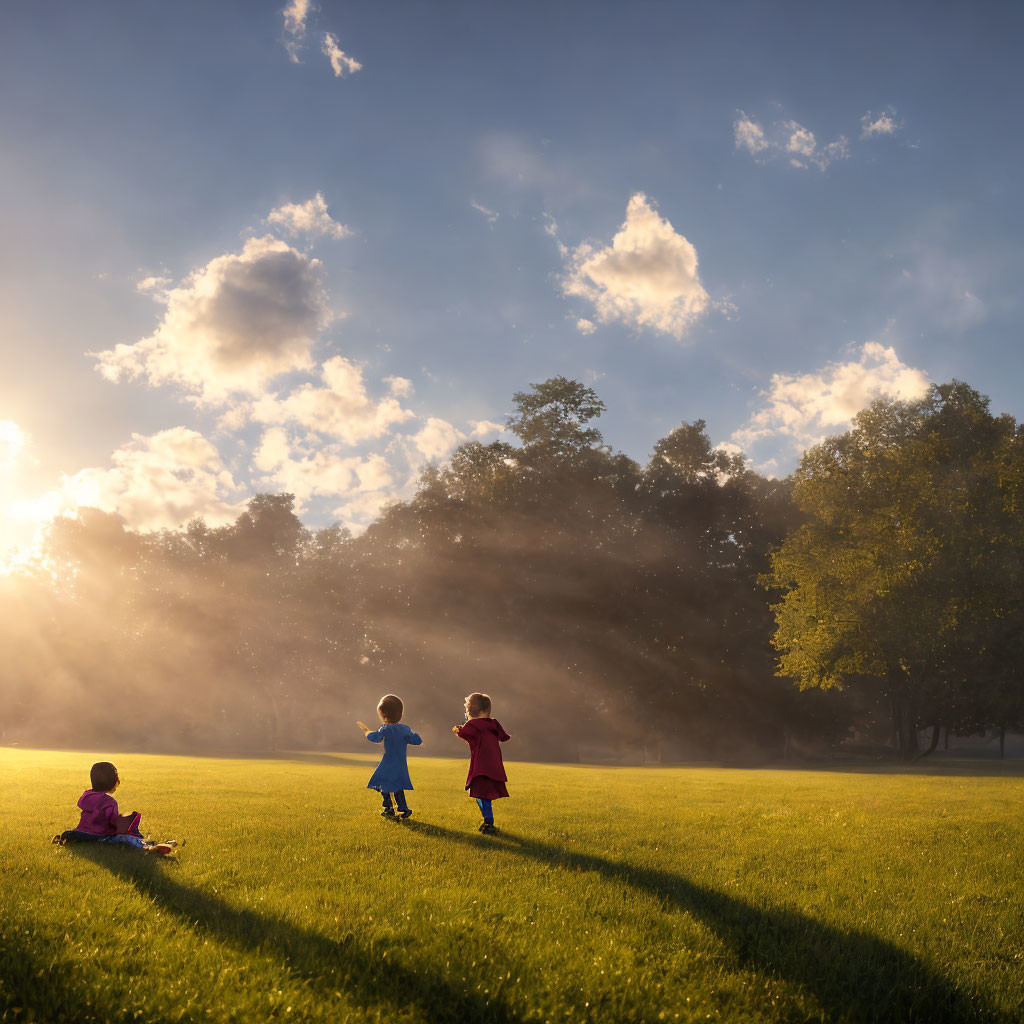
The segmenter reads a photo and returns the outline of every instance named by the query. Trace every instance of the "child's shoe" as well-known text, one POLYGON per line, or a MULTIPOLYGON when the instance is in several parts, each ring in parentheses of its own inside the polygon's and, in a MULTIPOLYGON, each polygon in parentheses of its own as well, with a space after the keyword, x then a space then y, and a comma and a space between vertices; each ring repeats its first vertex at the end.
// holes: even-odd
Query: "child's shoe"
POLYGON ((484 821, 479 828, 480 833, 489 834, 496 832, 497 830, 493 822, 484 821))
POLYGON ((155 853, 161 856, 171 856, 175 850, 173 844, 161 842, 149 846, 145 852, 150 853, 155 853))
POLYGON ((407 807, 397 812, 397 818, 402 819, 407 819, 413 815, 413 810, 407 807))
POLYGON ((388 818, 392 818, 392 819, 396 817, 395 812, 390 806, 386 808, 382 809, 380 813, 382 817, 388 818))

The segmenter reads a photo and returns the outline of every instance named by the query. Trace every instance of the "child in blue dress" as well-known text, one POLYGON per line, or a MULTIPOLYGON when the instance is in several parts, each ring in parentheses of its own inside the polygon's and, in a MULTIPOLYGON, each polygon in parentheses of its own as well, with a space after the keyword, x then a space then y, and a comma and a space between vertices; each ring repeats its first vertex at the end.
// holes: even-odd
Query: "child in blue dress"
POLYGON ((372 731, 362 722, 356 722, 371 743, 384 742, 384 753, 366 788, 381 792, 383 800, 381 815, 387 818, 408 819, 413 813, 406 803, 405 790, 413 790, 407 766, 407 745, 421 745, 421 737, 400 721, 405 707, 399 697, 389 694, 382 698, 377 708, 382 724, 381 728, 372 731), (392 796, 397 810, 392 805, 392 796))

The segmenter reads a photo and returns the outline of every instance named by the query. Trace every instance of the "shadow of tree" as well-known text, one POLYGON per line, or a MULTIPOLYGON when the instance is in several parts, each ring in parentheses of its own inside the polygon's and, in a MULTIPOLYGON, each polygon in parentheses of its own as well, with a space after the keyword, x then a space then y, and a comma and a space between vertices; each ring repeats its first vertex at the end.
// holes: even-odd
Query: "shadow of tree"
POLYGON ((464 989, 447 979, 435 963, 419 967, 403 962, 394 944, 363 945, 349 932, 339 941, 297 925, 284 918, 234 906, 211 893, 182 884, 173 878, 174 863, 141 857, 132 851, 90 845, 67 846, 73 854, 98 864, 191 927, 238 948, 277 956, 294 978, 332 998, 335 990, 344 992, 361 1005, 386 1010, 418 1005, 430 1022, 479 1022, 483 1024, 514 1024, 520 1019, 498 996, 464 989))
POLYGON ((927 967, 910 953, 881 938, 862 931, 844 931, 789 908, 761 908, 673 873, 609 860, 596 855, 574 852, 503 831, 488 837, 463 833, 420 821, 410 821, 404 824, 422 834, 476 848, 510 852, 571 871, 592 872, 658 898, 666 908, 684 911, 714 931, 743 966, 786 980, 810 992, 831 1020, 860 1024, 920 1021, 926 1024, 981 1022, 1020 1024, 1019 1019, 999 1012, 980 995, 964 991, 953 982, 927 967))

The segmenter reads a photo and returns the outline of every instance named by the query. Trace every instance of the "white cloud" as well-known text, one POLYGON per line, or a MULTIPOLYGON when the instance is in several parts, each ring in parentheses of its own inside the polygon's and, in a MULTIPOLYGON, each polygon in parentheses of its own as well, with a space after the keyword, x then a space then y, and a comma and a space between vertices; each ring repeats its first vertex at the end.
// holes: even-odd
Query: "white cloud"
POLYGON ((376 517, 384 505, 395 499, 395 495, 389 491, 383 490, 362 493, 333 510, 333 515, 340 523, 354 534, 360 534, 367 528, 376 517))
POLYGON ((785 158, 792 167, 803 168, 815 166, 824 171, 835 161, 847 158, 849 154, 848 139, 841 134, 835 141, 822 145, 811 130, 792 119, 776 121, 767 129, 755 119, 739 110, 733 124, 734 142, 737 149, 746 150, 759 164, 771 159, 785 158))
POLYGON ((744 148, 753 156, 757 156, 770 147, 764 131, 760 124, 745 114, 740 110, 734 123, 734 138, 736 148, 744 148))
POLYGON ((471 432, 471 436, 478 437, 483 437, 493 433, 502 433, 506 431, 504 425, 493 421, 484 419, 485 420, 470 421, 471 432))
POLYGON ((391 376, 383 378, 383 383, 387 384, 389 389, 389 393, 397 398, 403 398, 408 397, 414 392, 414 387, 411 380, 398 376, 391 376))
POLYGON ((133 434, 130 442, 113 452, 108 468, 86 468, 70 476, 64 475, 57 487, 33 500, 18 503, 12 514, 41 521, 80 507, 92 507, 122 515, 131 529, 142 530, 175 528, 195 516, 201 516, 214 526, 230 522, 243 510, 245 502, 238 494, 238 488, 215 446, 195 430, 180 426, 149 435, 133 434))
POLYGON ((350 228, 330 217, 323 193, 317 192, 314 197, 301 204, 285 204, 272 210, 266 219, 269 224, 279 227, 293 237, 303 234, 314 236, 326 236, 336 239, 341 239, 353 234, 350 228))
POLYGON ((431 460, 443 459, 466 438, 464 434, 447 421, 437 417, 428 417, 426 425, 410 438, 416 450, 426 459, 431 460))
POLYGON ((591 320, 584 318, 579 318, 576 323, 576 327, 579 332, 585 335, 589 335, 594 333, 596 329, 596 325, 591 320))
POLYGON ((318 496, 335 497, 389 487, 393 482, 392 471, 383 455, 374 453, 365 457, 344 455, 339 445, 316 446, 294 442, 283 427, 272 427, 265 431, 253 457, 254 467, 266 474, 261 483, 295 495, 298 508, 303 508, 311 498, 318 496))
POLYGON ((324 34, 322 46, 322 52, 330 61, 335 77, 341 77, 346 73, 353 74, 362 69, 363 65, 353 58, 348 56, 339 48, 337 36, 329 32, 324 34))
POLYGON ((412 411, 402 408, 399 399, 411 393, 411 383, 404 378, 388 378, 390 395, 376 401, 369 397, 361 368, 344 357, 336 356, 326 361, 321 370, 324 387, 305 382, 282 399, 273 394, 264 394, 251 405, 250 415, 253 420, 268 424, 294 423, 352 445, 388 432, 392 425, 404 422, 414 416, 412 411))
POLYGON ((861 139, 879 135, 893 135, 902 128, 902 122, 896 120, 894 110, 876 115, 869 111, 860 117, 861 131, 861 139))
POLYGON ((312 0, 289 0, 283 11, 284 29, 286 37, 284 46, 292 63, 300 63, 299 57, 306 34, 306 21, 312 9, 312 0))
POLYGON ((566 275, 562 283, 564 295, 583 297, 593 303, 597 319, 604 323, 619 320, 637 329, 646 327, 681 339, 686 332, 709 308, 710 300, 698 277, 697 249, 682 235, 677 233, 670 222, 660 216, 645 194, 637 193, 629 199, 625 221, 608 246, 598 249, 585 242, 568 254, 566 275))
POLYGON ((148 294, 152 294, 155 299, 162 302, 166 301, 166 289, 172 282, 171 278, 161 275, 149 275, 136 282, 136 290, 141 293, 148 294))
POLYGON ((840 433, 849 428, 856 414, 880 397, 914 400, 923 396, 929 388, 929 379, 926 373, 901 362, 893 348, 872 340, 863 345, 859 358, 843 363, 831 363, 820 371, 799 375, 773 374, 769 389, 761 394, 766 404, 752 416, 748 423, 731 435, 731 440, 746 450, 768 439, 788 439, 796 450, 800 451, 831 434, 840 433))
POLYGON ((133 344, 122 344, 95 354, 99 371, 110 381, 144 376, 151 385, 178 384, 204 402, 225 402, 232 393, 259 393, 275 375, 311 367, 310 350, 318 333, 330 321, 319 273, 319 262, 296 250, 283 241, 268 237, 247 239, 241 253, 216 257, 177 287, 167 290, 165 315, 153 334, 133 344))
POLYGON ((487 207, 475 200, 471 200, 470 204, 473 209, 485 216, 489 224, 492 225, 499 219, 499 213, 487 207))

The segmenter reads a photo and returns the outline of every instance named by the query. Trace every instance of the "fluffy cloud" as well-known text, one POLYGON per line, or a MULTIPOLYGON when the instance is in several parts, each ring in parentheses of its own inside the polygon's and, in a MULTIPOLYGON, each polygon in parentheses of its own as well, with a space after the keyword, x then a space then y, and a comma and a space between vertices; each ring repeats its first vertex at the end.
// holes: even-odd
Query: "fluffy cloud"
POLYGON ((493 433, 504 433, 506 428, 502 424, 489 420, 484 419, 477 421, 470 421, 471 431, 471 436, 476 437, 483 437, 493 433))
POLYGON ((861 139, 879 135, 894 135, 902 126, 902 122, 897 121, 894 116, 895 112, 891 111, 875 115, 870 111, 860 117, 861 129, 861 139))
POLYGON ((283 11, 285 37, 285 48, 291 61, 295 63, 301 62, 299 57, 306 34, 306 21, 312 9, 312 0, 289 0, 283 11))
POLYGON ((298 235, 325 236, 336 239, 342 239, 352 234, 351 229, 330 217, 325 199, 322 193, 318 192, 314 197, 301 204, 285 204, 272 210, 266 219, 269 224, 279 227, 293 237, 298 235))
POLYGON ((161 275, 149 275, 136 282, 136 290, 144 294, 151 294, 159 301, 165 301, 166 289, 172 282, 171 278, 161 275))
POLYGON ((339 497, 347 494, 385 489, 393 484, 392 471, 385 458, 378 453, 364 457, 343 455, 339 446, 304 446, 294 443, 283 427, 273 427, 265 431, 253 459, 255 467, 266 474, 262 483, 295 495, 300 508, 315 496, 339 497))
POLYGON ((734 138, 736 147, 746 149, 752 156, 756 156, 769 148, 769 143, 760 124, 740 111, 734 124, 734 138))
POLYGON ((324 34, 322 46, 322 52, 329 59, 335 77, 341 77, 346 73, 353 74, 362 69, 363 65, 353 58, 348 56, 339 48, 337 36, 329 32, 324 34))
POLYGON ((70 476, 63 476, 59 486, 33 501, 22 502, 13 512, 40 522, 80 507, 92 507, 120 514, 131 528, 139 530, 174 528, 196 516, 201 516, 215 526, 231 521, 244 509, 244 498, 237 495, 238 488, 215 446, 195 430, 180 426, 149 435, 133 434, 130 442, 113 453, 108 468, 86 468, 70 476))
POLYGON ((773 158, 785 158, 791 166, 802 168, 815 166, 824 171, 835 161, 849 157, 849 147, 847 138, 841 134, 835 141, 821 145, 813 132, 795 120, 783 120, 775 122, 766 130, 759 122, 742 111, 738 111, 733 126, 735 148, 747 151, 759 164, 773 158))
POLYGON ((605 323, 618 320, 638 329, 645 327, 680 338, 709 308, 710 300, 698 277, 698 262, 696 248, 658 213, 645 194, 637 193, 629 199, 625 221, 608 246, 596 248, 585 242, 567 255, 567 273, 562 283, 565 295, 582 297, 593 303, 597 319, 605 323))
POLYGON ((144 376, 152 385, 178 384, 204 402, 224 402, 232 392, 259 393, 275 375, 311 367, 310 350, 317 335, 330 320, 319 272, 319 263, 280 240, 270 237, 247 239, 241 253, 219 256, 164 293, 165 313, 154 334, 133 344, 122 344, 95 354, 101 374, 111 381, 144 376))
POLYGON ((848 429, 857 413, 881 397, 913 400, 922 397, 928 390, 929 380, 926 374, 901 362, 894 349, 873 341, 863 345, 859 358, 843 363, 833 363, 816 372, 800 375, 774 374, 769 389, 761 394, 767 404, 754 414, 745 426, 733 433, 732 440, 746 450, 767 439, 788 438, 798 452, 828 436, 848 429))
POLYGON ((428 417, 425 426, 419 431, 411 436, 411 440, 417 452, 427 460, 439 460, 444 458, 466 439, 465 435, 446 420, 436 417, 428 417))
POLYGON ((579 318, 576 323, 576 327, 579 332, 585 335, 589 335, 594 333, 596 329, 596 325, 591 320, 584 318, 579 318))
POLYGON ((354 534, 362 533, 376 517, 383 506, 390 501, 395 500, 395 496, 391 492, 382 490, 362 493, 334 509, 332 514, 341 525, 347 528, 354 534))
POLYGON ((390 376, 383 378, 383 383, 387 384, 391 395, 397 398, 409 397, 413 393, 414 389, 412 382, 409 379, 397 376, 390 376))
POLYGON ((376 401, 369 397, 361 368, 344 357, 336 356, 324 362, 321 373, 324 386, 305 383, 284 397, 266 393, 252 404, 250 414, 252 419, 267 424, 297 424, 350 445, 385 434, 394 424, 401 423, 413 417, 413 412, 402 407, 399 399, 411 393, 411 383, 403 377, 388 377, 389 395, 376 401))

